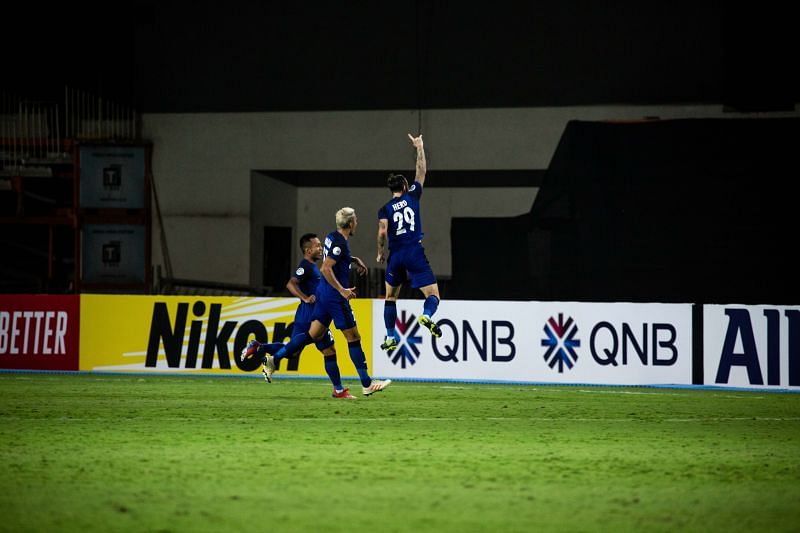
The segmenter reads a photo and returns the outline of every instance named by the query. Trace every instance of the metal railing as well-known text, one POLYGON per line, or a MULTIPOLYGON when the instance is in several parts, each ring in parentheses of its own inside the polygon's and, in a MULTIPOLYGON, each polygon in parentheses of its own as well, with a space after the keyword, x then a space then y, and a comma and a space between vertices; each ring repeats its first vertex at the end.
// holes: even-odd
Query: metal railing
POLYGON ((71 156, 64 152, 61 135, 59 107, 55 102, 25 100, 2 93, 0 97, 0 161, 4 175, 24 175, 47 176, 52 175, 51 165, 71 161, 71 156))
POLYGON ((81 90, 65 87, 64 102, 30 100, 0 91, 0 176, 52 176, 52 165, 67 164, 73 160, 66 144, 65 140, 108 142, 122 142, 135 141, 140 138, 139 115, 133 107, 96 96, 81 90))
POLYGON ((258 286, 202 280, 180 278, 176 278, 169 275, 163 276, 160 264, 154 267, 155 272, 153 278, 155 284, 153 288, 153 294, 172 295, 228 296, 272 296, 272 287, 258 286))
POLYGON ((140 136, 138 125, 138 114, 133 107, 90 94, 82 90, 65 87, 65 115, 66 137, 82 140, 123 141, 137 140, 140 136))

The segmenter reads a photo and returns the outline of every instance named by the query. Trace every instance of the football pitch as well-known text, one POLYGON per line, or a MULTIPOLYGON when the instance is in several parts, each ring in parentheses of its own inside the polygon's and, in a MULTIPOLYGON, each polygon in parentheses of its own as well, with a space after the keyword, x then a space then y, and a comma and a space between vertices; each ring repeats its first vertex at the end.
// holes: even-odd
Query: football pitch
POLYGON ((255 378, 82 374, 0 373, 0 531, 142 531, 165 532, 226 531, 726 531, 797 531, 800 526, 800 394, 753 391, 655 388, 396 382, 383 392, 364 399, 357 381, 345 381, 359 400, 333 400, 327 381, 277 378, 271 385, 255 378))

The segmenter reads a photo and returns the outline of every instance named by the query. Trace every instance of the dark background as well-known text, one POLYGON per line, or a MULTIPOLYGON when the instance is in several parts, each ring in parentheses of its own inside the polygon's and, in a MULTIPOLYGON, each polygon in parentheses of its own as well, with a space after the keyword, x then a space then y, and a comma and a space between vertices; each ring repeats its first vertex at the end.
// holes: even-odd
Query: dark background
MULTIPOLYGON (((570 122, 548 169, 533 169, 541 193, 529 214, 507 219, 453 219, 453 272, 447 295, 465 298, 611 300, 714 303, 798 303, 800 289, 790 253, 796 241, 793 198, 786 176, 796 176, 800 118, 771 119, 768 112, 793 111, 799 95, 795 74, 798 48, 789 7, 779 8, 763 3, 734 7, 718 2, 527 2, 496 1, 478 4, 418 0, 404 3, 133 2, 95 7, 19 5, 3 7, 1 91, 20 97, 61 101, 65 85, 151 113, 646 105, 721 105, 723 110, 745 112, 737 118, 672 121, 625 125, 570 122), (471 239, 485 244, 485 257, 504 259, 477 261, 461 243, 471 239)), ((513 179, 530 179, 523 171, 513 179)))
POLYGON ((111 3, 89 9, 73 5, 40 6, 33 3, 4 7, 2 38, 4 90, 18 96, 61 99, 64 84, 138 107, 142 112, 194 112, 422 108, 443 108, 692 103, 721 104, 739 111, 791 110, 799 92, 792 72, 797 63, 797 32, 792 32, 789 7, 776 8, 763 3, 737 8, 718 2, 560 2, 493 2, 472 4, 416 0, 407 2, 164 2, 111 3))

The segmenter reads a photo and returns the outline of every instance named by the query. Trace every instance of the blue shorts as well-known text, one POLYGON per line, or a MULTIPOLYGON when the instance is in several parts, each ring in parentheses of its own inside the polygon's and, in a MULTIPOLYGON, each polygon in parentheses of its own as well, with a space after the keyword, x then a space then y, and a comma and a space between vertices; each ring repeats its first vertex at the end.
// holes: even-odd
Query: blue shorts
POLYGON ((398 287, 410 279, 412 288, 418 288, 437 283, 436 279, 424 252, 422 245, 414 245, 390 251, 385 278, 386 282, 393 287, 398 287))
MULTIPOLYGON (((334 341, 332 333, 328 330, 323 338, 315 342, 315 346, 319 351, 323 351, 333 345, 334 341)), ((293 326, 292 335, 294 337, 299 334, 308 332, 310 328, 310 322, 302 323, 295 321, 293 326)))
MULTIPOLYGON (((314 308, 314 304, 308 304, 304 302, 300 302, 295 313, 294 322, 301 324, 310 324, 313 313, 314 308)), ((296 330, 299 332, 301 330, 296 330)))
POLYGON ((336 295, 328 298, 319 298, 315 304, 312 320, 317 320, 327 327, 329 327, 332 320, 338 330, 343 330, 351 329, 356 326, 355 318, 349 302, 340 296, 336 295))

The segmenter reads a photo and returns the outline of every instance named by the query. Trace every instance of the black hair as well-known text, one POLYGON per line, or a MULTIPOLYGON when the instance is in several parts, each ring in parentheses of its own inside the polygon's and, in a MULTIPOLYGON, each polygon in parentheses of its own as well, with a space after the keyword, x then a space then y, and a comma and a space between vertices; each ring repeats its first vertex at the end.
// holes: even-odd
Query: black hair
POLYGON ((302 235, 299 241, 300 247, 303 252, 305 251, 305 245, 313 239, 318 237, 317 236, 317 235, 313 233, 307 233, 303 235, 302 235))
POLYGON ((407 181, 405 177, 401 174, 397 174, 391 173, 387 180, 387 185, 392 192, 402 192, 407 185, 407 181))

